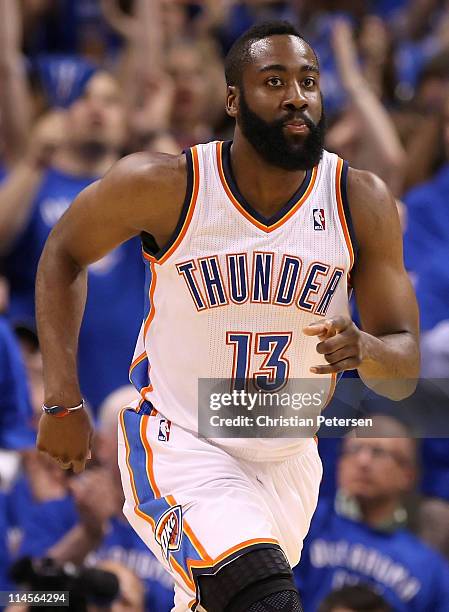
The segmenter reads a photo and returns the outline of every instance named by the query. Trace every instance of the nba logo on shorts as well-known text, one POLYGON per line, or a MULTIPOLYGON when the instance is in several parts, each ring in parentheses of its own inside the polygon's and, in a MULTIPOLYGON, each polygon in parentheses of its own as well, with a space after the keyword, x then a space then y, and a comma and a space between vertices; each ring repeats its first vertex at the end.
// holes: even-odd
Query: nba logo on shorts
POLYGON ((161 418, 159 427, 158 440, 160 441, 167 442, 169 441, 170 433, 171 422, 165 418, 161 418))
POLYGON ((182 509, 180 505, 169 508, 166 512, 164 512, 157 522, 155 530, 155 538, 157 542, 161 547, 164 558, 168 561, 170 552, 175 552, 179 550, 181 545, 182 531, 182 509))
POLYGON ((319 231, 324 231, 325 229, 325 218, 324 209, 313 209, 314 230, 319 231))

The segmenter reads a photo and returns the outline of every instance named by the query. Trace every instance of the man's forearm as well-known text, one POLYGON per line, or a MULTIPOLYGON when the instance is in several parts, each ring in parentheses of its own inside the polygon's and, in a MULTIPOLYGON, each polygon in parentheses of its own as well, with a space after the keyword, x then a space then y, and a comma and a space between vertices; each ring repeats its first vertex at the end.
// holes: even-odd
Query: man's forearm
POLYGON ((4 142, 4 149, 3 154, 9 164, 15 163, 23 155, 29 134, 31 115, 30 95, 27 84, 26 71, 24 59, 21 53, 23 27, 20 3, 15 0, 0 0, 0 90, 2 94, 0 98, 0 108, 2 120, 2 130, 4 142))
POLYGON ((413 393, 419 373, 420 361, 418 343, 413 334, 405 332, 378 337, 362 332, 363 338, 363 362, 358 368, 359 375, 367 386, 380 394, 394 400, 403 399, 413 393))
POLYGON ((5 252, 25 225, 31 212, 32 204, 41 183, 43 174, 41 168, 25 159, 17 165, 1 185, 0 192, 0 251, 5 252))
POLYGON ((50 235, 39 264, 36 282, 36 313, 38 330, 44 366, 45 401, 47 405, 55 404, 69 407, 78 404, 81 398, 77 372, 77 350, 79 331, 85 306, 87 291, 87 270, 79 267, 58 245, 57 241, 50 235))
POLYGON ((48 556, 60 563, 72 562, 78 565, 83 563, 86 557, 91 551, 96 549, 101 543, 104 537, 105 530, 101 526, 97 530, 89 529, 84 524, 79 524, 74 527, 60 540, 47 551, 48 556))

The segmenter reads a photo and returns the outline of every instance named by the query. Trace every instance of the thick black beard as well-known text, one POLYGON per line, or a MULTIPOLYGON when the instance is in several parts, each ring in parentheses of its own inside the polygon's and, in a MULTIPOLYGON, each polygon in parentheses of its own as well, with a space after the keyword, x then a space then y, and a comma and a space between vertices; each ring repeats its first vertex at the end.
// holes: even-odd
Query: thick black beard
POLYGON ((323 109, 320 121, 316 124, 299 111, 292 111, 281 119, 271 122, 267 122, 249 108, 243 90, 241 90, 238 123, 243 134, 263 160, 269 164, 288 171, 307 170, 311 169, 319 163, 323 152, 325 133, 325 117, 323 109), (286 137, 283 128, 287 121, 296 119, 302 120, 310 130, 308 135, 297 142, 286 137))

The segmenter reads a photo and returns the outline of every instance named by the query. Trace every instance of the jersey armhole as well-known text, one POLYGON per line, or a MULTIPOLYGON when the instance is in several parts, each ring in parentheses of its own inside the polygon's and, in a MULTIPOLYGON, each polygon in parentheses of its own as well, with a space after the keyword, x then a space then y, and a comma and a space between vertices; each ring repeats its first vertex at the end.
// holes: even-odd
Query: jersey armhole
POLYGON ((351 258, 351 272, 353 271, 356 264, 359 251, 359 245, 357 239, 351 214, 347 192, 347 181, 349 166, 347 161, 339 160, 337 168, 337 200, 340 220, 347 245, 351 258))
POLYGON ((153 235, 144 231, 140 234, 143 252, 148 255, 153 259, 160 261, 173 247, 180 237, 188 216, 190 210, 195 204, 194 192, 195 176, 194 164, 192 151, 190 148, 183 151, 186 157, 187 183, 186 192, 181 211, 175 230, 167 243, 161 249, 158 245, 153 235))

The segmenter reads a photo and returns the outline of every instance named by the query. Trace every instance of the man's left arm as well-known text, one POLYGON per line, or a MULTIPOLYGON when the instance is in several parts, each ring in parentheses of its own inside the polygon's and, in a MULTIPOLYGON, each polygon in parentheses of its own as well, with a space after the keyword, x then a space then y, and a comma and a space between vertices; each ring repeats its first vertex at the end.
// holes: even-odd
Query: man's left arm
POLYGON ((363 332, 351 320, 343 316, 312 324, 303 330, 309 335, 318 335, 321 341, 317 346, 317 351, 325 356, 328 365, 317 366, 311 371, 321 374, 356 369, 367 386, 382 395, 394 400, 400 400, 413 393, 419 373, 419 316, 415 294, 403 263, 402 236, 395 200, 381 180, 368 172, 350 169, 348 173, 348 196, 353 224, 359 247, 359 251, 352 277, 363 332))

